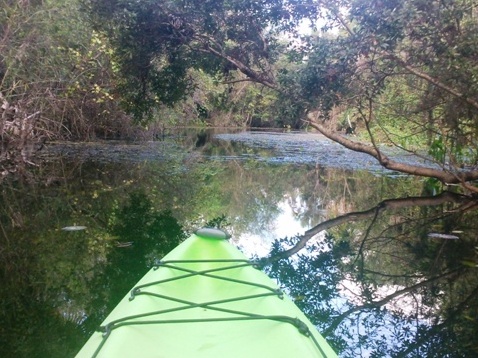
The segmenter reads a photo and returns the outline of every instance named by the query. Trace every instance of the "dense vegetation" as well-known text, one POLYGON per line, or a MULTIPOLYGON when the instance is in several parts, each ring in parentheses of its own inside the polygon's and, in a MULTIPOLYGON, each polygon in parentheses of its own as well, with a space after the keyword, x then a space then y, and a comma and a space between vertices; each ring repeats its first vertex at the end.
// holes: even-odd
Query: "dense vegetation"
POLYGON ((23 171, 37 148, 47 139, 83 139, 139 136, 132 124, 139 123, 155 132, 167 125, 203 123, 213 125, 257 125, 301 127, 312 126, 330 138, 351 149, 365 152, 373 156, 385 167, 411 174, 435 178, 444 183, 457 184, 472 192, 477 191, 471 181, 478 179, 477 161, 478 81, 478 2, 474 0, 408 0, 404 1, 362 0, 311 1, 305 0, 213 0, 209 1, 171 0, 75 0, 23 1, 1 0, 0 27, 0 85, 2 151, 2 177, 13 171, 23 171), (437 162, 432 170, 394 162, 379 149, 381 141, 429 155, 437 162), (336 132, 343 129, 360 133, 363 145, 336 132))

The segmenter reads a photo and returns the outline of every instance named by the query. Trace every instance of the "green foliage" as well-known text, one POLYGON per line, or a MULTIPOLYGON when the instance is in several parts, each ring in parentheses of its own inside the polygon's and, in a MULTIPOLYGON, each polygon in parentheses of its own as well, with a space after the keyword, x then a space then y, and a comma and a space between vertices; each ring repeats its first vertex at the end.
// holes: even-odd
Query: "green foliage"
POLYGON ((121 114, 116 104, 114 64, 111 60, 112 52, 107 40, 96 32, 92 31, 81 12, 77 1, 56 0, 40 2, 32 1, 13 2, 3 1, 0 17, 0 36, 0 90, 10 107, 15 109, 17 115, 1 117, 10 121, 37 113, 33 124, 35 135, 51 138, 88 138, 96 135, 104 137, 117 135, 121 114))
POLYGON ((130 193, 129 201, 123 206, 113 211, 109 224, 111 233, 122 241, 129 242, 136 246, 141 246, 145 241, 156 242, 162 241, 161 246, 165 251, 161 253, 156 253, 148 247, 143 250, 157 256, 162 256, 176 246, 178 242, 183 236, 180 226, 169 211, 156 211, 153 207, 153 203, 143 191, 139 191, 130 193), (164 243, 168 240, 168 244, 164 243))
MULTIPOLYGON (((17 111, 16 120, 34 115, 34 133, 36 137, 85 139, 120 137, 132 133, 130 118, 123 115, 124 109, 143 125, 149 120, 171 125, 260 125, 301 128, 307 115, 313 111, 322 120, 344 121, 346 111, 358 125, 357 131, 373 137, 413 151, 430 145, 431 156, 451 164, 453 170, 472 169, 477 157, 478 99, 478 68, 476 60, 478 31, 475 2, 462 0, 439 1, 407 0, 340 0, 312 5, 305 0, 285 1, 214 0, 208 1, 172 0, 92 0, 12 1, 2 0, 0 17, 0 91, 8 106, 17 111), (305 19, 311 23, 312 35, 302 31, 305 19), (443 146, 439 154, 436 141, 439 136, 443 146)), ((28 146, 11 139, 19 154, 28 146)), ((11 157, 9 148, 0 154, 1 158, 11 157)))
POLYGON ((404 1, 356 0, 331 2, 318 6, 308 6, 303 0, 290 4, 269 0, 258 3, 242 0, 219 0, 203 2, 177 1, 116 1, 85 0, 84 4, 95 27, 107 35, 114 49, 114 57, 120 69, 118 87, 124 107, 138 119, 152 115, 154 107, 161 103, 170 105, 196 94, 203 82, 189 69, 201 69, 216 80, 232 84, 221 91, 213 90, 208 103, 203 100, 194 104, 210 113, 227 113, 226 122, 241 123, 263 122, 272 123, 275 118, 279 126, 301 127, 306 113, 318 110, 321 117, 327 119, 335 108, 353 111, 359 120, 366 120, 371 132, 379 138, 411 149, 431 143, 432 138, 444 128, 451 139, 445 145, 466 147, 474 141, 478 109, 475 100, 478 76, 473 55, 476 44, 477 26, 473 19, 475 9, 465 1, 450 2, 411 0, 404 1), (305 35, 298 32, 298 23, 308 18, 316 31, 318 16, 324 23, 319 34, 305 35), (276 90, 277 94, 264 94, 254 86, 240 87, 245 79, 276 90), (329 29, 336 28, 338 23, 343 30, 327 33, 329 29), (374 112, 366 113, 372 100, 374 112))
POLYGON ((351 76, 355 69, 355 53, 344 50, 344 45, 333 40, 319 37, 312 42, 311 54, 308 56, 306 67, 301 71, 300 82, 300 87, 303 92, 301 98, 303 98, 312 105, 318 102, 320 110, 326 113, 330 112, 332 108, 340 103, 340 99, 348 94, 351 90, 347 86, 351 76))
POLYGON ((221 229, 227 232, 231 224, 228 220, 226 216, 227 215, 221 215, 220 217, 214 218, 206 223, 205 227, 209 227, 221 229))
POLYGON ((433 140, 429 148, 429 154, 436 160, 440 163, 444 163, 446 159, 446 151, 445 146, 441 135, 433 140))
POLYGON ((96 28, 107 33, 115 49, 115 56, 121 68, 122 79, 120 88, 126 108, 138 118, 149 113, 153 105, 159 103, 172 104, 186 97, 195 86, 186 69, 200 67, 210 73, 222 72, 226 76, 230 70, 238 69, 251 75, 255 73, 253 66, 260 66, 265 55, 263 31, 267 25, 267 14, 260 11, 260 5, 251 2, 223 1, 192 2, 186 1, 141 1, 102 1, 90 0, 84 2, 92 20, 96 28))
MULTIPOLYGON (((471 45, 469 36, 477 31, 476 21, 472 21, 476 9, 465 1, 450 1, 446 2, 434 1, 425 2, 418 1, 388 2, 377 1, 375 7, 364 1, 353 1, 352 15, 357 24, 356 34, 370 47, 365 55, 369 57, 368 64, 369 69, 387 79, 386 86, 387 91, 395 87, 394 96, 384 103, 383 98, 377 98, 377 102, 382 106, 390 106, 396 119, 395 127, 414 136, 418 135, 428 139, 428 144, 435 145, 430 151, 440 156, 445 153, 436 153, 436 144, 433 138, 446 132, 447 139, 443 141, 444 151, 459 158, 460 146, 474 146, 475 131, 471 128, 476 126, 478 118, 478 106, 471 101, 463 100, 468 97, 476 100, 477 87, 476 66, 476 59, 472 58, 467 51, 471 45), (409 71, 410 66, 414 68, 416 72, 409 71), (408 121, 412 126, 405 125, 408 121)), ((459 166, 462 162, 458 160, 455 164, 459 166)))
MULTIPOLYGON (((358 31, 363 38, 369 38, 374 37, 379 44, 380 48, 387 50, 393 50, 398 44, 405 37, 404 33, 406 29, 403 23, 409 17, 408 10, 409 3, 398 0, 388 0, 390 1, 375 0, 369 1, 365 0, 347 1, 350 8, 350 18, 357 25, 358 31)), ((370 44, 366 42, 362 45, 366 46, 370 44)))

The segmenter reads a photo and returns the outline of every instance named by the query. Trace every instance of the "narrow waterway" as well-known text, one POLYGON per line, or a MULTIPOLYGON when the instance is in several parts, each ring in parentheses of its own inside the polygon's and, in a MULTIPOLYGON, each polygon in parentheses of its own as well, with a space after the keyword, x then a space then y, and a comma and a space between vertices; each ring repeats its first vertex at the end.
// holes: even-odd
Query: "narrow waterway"
MULTIPOLYGON (((200 131, 184 130, 170 133, 160 140, 144 143, 105 142, 74 144, 50 144, 44 155, 44 162, 29 183, 3 183, 0 197, 0 254, 1 276, 0 355, 7 357, 73 357, 94 329, 151 265, 197 228, 208 225, 221 227, 232 235, 232 240, 247 256, 260 258, 266 272, 277 280, 335 348, 341 357, 413 357, 424 356, 471 357, 478 348, 476 343, 478 308, 478 225, 475 202, 449 193, 432 197, 429 182, 383 170, 369 157, 342 149, 317 134, 305 133, 200 131)), ((393 152, 401 160, 428 165, 424 160, 393 152)))

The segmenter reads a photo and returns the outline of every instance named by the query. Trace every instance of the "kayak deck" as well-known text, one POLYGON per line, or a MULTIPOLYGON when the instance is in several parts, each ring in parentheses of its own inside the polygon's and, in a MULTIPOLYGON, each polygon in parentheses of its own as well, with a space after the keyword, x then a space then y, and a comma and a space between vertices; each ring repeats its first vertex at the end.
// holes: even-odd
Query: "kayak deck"
POLYGON ((76 357, 131 357, 140 355, 148 357, 337 357, 332 349, 303 314, 269 277, 262 272, 238 250, 224 239, 228 237, 221 231, 213 229, 201 229, 171 252, 145 275, 104 321, 99 331, 94 334, 76 357))

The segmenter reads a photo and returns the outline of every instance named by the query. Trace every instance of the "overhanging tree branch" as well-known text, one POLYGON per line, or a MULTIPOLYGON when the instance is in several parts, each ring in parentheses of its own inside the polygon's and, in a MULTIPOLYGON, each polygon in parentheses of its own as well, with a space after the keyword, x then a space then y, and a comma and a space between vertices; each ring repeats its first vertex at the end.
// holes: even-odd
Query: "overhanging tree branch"
POLYGON ((201 51, 208 53, 225 60, 233 65, 241 72, 251 79, 253 81, 261 84, 272 89, 277 89, 277 85, 272 79, 265 75, 257 72, 249 66, 245 64, 237 58, 231 56, 227 54, 222 49, 213 39, 208 36, 201 36, 197 38, 202 44, 203 48, 201 51))
MULTIPOLYGON (((460 184, 478 179, 478 170, 464 171, 460 171, 454 172, 402 163, 392 160, 377 148, 363 143, 353 141, 343 136, 339 133, 332 131, 327 128, 323 124, 313 120, 309 120, 308 122, 310 126, 316 129, 325 136, 351 150, 368 154, 377 159, 377 160, 384 168, 412 175, 432 178, 436 178, 445 184, 460 184)), ((468 189, 478 192, 478 188, 471 187, 468 189)))

